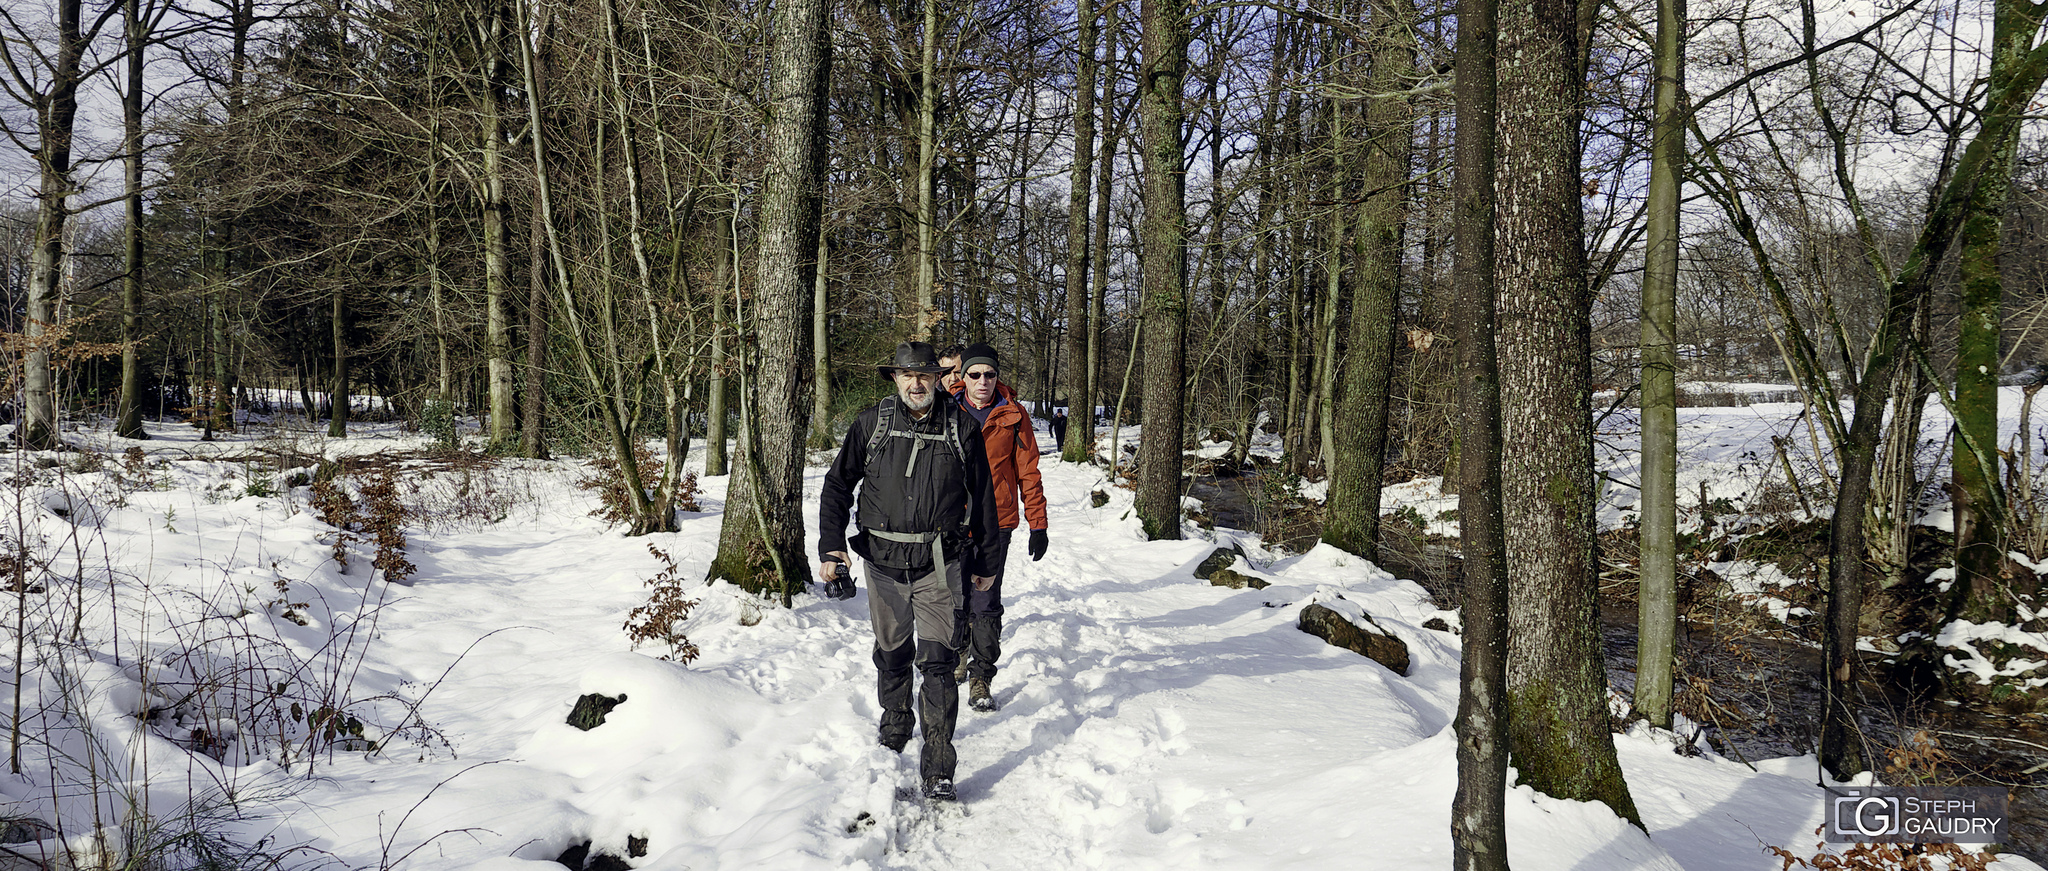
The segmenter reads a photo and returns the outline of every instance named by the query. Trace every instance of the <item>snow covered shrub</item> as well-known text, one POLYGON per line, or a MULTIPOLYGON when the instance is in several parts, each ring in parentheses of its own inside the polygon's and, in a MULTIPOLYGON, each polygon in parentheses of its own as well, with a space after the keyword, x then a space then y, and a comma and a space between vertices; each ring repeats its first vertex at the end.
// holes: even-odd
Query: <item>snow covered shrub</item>
POLYGON ((623 626, 634 648, 651 641, 660 641, 667 649, 660 659, 686 664, 699 656, 699 650, 680 629, 698 602, 685 597, 679 567, 669 554, 649 543, 648 551, 665 567, 645 583, 652 588, 648 602, 631 610, 623 626))

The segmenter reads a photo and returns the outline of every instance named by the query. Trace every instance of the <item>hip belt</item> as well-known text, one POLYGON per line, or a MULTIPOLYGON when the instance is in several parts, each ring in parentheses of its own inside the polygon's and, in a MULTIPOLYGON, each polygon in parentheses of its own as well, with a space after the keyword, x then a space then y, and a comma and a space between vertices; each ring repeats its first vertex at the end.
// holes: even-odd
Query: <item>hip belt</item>
POLYGON ((934 571, 944 571, 946 563, 943 553, 942 534, 937 532, 919 533, 902 533, 863 528, 864 533, 879 539, 900 543, 913 544, 929 544, 932 551, 932 564, 934 571))

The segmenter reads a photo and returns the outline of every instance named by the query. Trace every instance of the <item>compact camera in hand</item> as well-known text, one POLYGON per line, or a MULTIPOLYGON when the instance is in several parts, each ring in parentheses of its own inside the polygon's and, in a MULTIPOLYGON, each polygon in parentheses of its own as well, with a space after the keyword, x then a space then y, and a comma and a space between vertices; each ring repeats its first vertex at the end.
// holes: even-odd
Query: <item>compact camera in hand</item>
POLYGON ((848 565, 842 562, 835 565, 832 579, 825 584, 825 595, 829 598, 836 600, 845 600, 853 598, 855 594, 855 588, 848 565))

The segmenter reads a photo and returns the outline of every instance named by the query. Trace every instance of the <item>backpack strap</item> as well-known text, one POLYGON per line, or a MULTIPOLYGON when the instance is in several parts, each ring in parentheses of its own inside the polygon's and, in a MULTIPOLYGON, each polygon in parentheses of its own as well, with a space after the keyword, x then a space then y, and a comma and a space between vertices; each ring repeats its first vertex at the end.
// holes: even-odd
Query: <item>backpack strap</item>
POLYGON ((903 477, 908 478, 914 475, 918 456, 925 441, 948 442, 954 444, 963 461, 966 456, 964 438, 960 433, 957 420, 950 408, 943 408, 948 432, 943 436, 911 430, 897 429, 894 412, 898 404, 896 396, 889 396, 879 403, 876 424, 868 439, 864 470, 872 475, 872 465, 878 455, 882 441, 886 436, 912 439, 912 450, 903 472, 903 477))

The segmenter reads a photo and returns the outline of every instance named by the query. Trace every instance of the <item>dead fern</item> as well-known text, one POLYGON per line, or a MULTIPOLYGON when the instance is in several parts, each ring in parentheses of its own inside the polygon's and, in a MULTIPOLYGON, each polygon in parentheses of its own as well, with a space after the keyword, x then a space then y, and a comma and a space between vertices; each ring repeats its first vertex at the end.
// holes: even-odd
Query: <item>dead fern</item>
POLYGON ((662 660, 686 664, 696 659, 700 652, 681 630, 683 624, 699 601, 685 598, 679 567, 668 553, 649 543, 648 551, 665 567, 645 583, 651 588, 648 602, 631 610, 623 626, 635 650, 643 643, 660 641, 669 651, 661 656, 662 660))
POLYGON ((1764 850, 1782 859, 1781 871, 1790 871, 1794 868, 1821 869, 1828 871, 1986 871, 1998 856, 1990 850, 1969 851, 1954 843, 1857 843, 1838 853, 1831 844, 1816 843, 1816 854, 1809 858, 1799 856, 1781 847, 1767 845, 1764 850))

